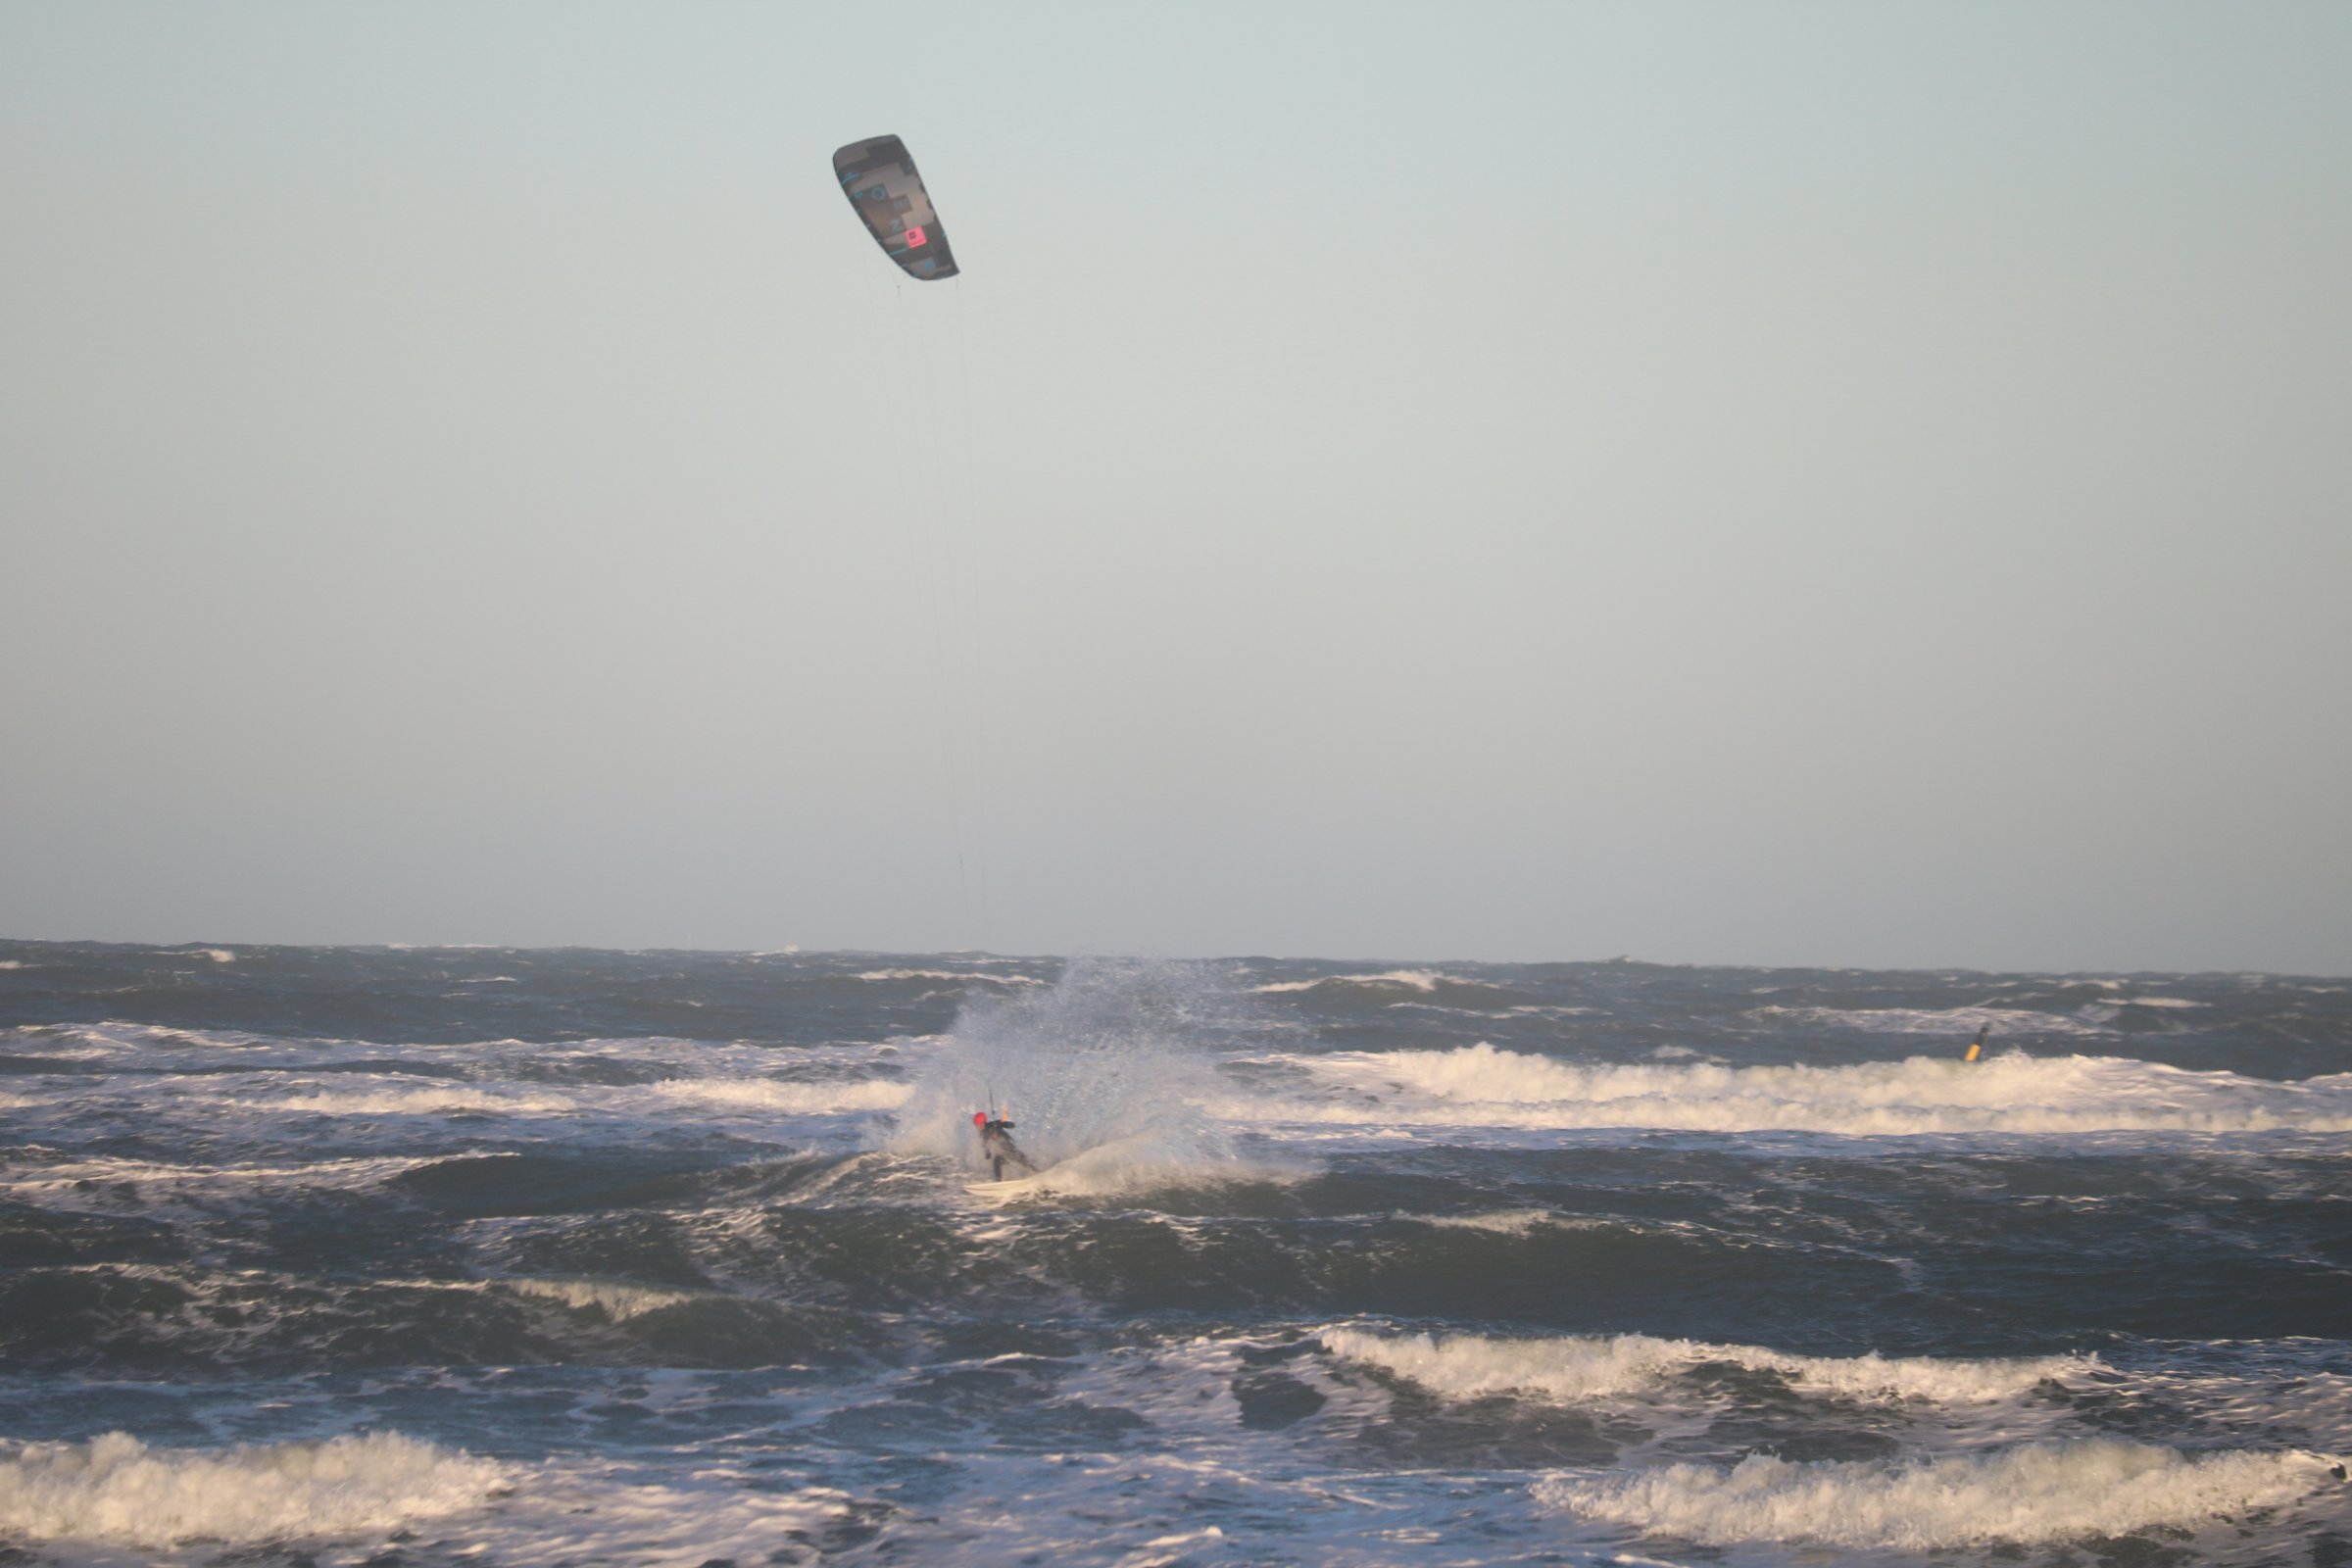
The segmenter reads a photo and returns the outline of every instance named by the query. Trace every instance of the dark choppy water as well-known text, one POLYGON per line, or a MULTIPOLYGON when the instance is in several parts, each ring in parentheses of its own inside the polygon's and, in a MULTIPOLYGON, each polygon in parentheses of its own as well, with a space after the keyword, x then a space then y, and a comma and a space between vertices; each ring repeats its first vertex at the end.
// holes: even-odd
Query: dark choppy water
POLYGON ((2352 1563, 2352 1491, 2330 1471, 2352 1445, 2352 983, 2253 976, 2062 976, 1239 960, 1184 965, 843 955, 0 946, 0 1561, 393 1564, 1015 1563, 2352 1563), (968 1114, 1006 1101, 1044 1177, 977 1193, 968 1114), (1956 1059, 1985 1023, 1991 1057, 1956 1059))

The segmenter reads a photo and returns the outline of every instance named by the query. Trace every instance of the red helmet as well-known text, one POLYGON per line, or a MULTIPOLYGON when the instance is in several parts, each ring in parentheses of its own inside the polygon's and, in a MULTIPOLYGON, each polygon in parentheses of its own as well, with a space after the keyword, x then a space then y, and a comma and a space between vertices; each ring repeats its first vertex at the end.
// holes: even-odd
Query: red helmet
POLYGON ((975 1127, 985 1127, 988 1121, 988 1114, 984 1111, 974 1113, 972 1120, 975 1127))

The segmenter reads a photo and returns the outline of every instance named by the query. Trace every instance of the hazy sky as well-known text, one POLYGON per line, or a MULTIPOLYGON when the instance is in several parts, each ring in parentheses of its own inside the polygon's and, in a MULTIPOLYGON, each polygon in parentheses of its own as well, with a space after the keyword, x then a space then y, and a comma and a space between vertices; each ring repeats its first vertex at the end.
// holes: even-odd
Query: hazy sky
POLYGON ((2352 5, 2096 4, 65 5, 7 0, 0 38, 0 935, 60 938, 1003 950, 2352 972, 2352 5), (837 193, 830 150, 886 131, 908 139, 966 274, 904 285, 837 193))

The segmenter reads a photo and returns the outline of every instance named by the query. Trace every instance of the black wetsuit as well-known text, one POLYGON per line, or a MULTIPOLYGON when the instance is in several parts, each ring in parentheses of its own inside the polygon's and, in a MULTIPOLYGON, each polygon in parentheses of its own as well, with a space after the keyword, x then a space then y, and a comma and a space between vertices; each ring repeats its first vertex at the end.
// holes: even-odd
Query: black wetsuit
POLYGON ((1012 1124, 1008 1119, 997 1118, 985 1122, 980 1130, 983 1156, 990 1161, 995 1179, 1002 1181, 1007 1160, 1023 1168, 1034 1172, 1035 1166, 1014 1143, 1009 1134, 1012 1124))

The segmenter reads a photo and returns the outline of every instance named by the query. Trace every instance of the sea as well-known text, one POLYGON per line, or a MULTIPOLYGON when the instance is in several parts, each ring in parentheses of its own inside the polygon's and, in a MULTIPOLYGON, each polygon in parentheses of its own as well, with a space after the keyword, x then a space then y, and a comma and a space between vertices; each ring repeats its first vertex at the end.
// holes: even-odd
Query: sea
POLYGON ((2352 980, 2257 974, 2057 974, 1446 961, 23 943, 0 942, 0 1563, 263 1568, 752 1568, 752 1564, 1399 1565, 2342 1565, 2352 1550, 2352 980), (991 1179, 971 1120, 995 1111, 1038 1169, 991 1179))

